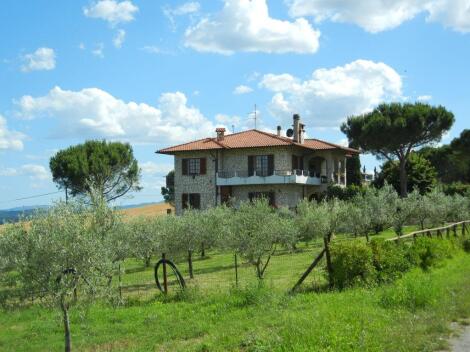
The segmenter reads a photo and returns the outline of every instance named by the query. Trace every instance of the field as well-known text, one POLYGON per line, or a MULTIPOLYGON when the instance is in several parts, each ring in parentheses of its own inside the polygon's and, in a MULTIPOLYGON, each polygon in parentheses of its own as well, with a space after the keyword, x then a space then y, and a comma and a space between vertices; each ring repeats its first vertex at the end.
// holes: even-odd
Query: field
POLYGON ((125 217, 132 218, 140 216, 149 216, 162 215, 167 214, 167 209, 171 209, 172 212, 174 212, 174 207, 166 203, 160 203, 158 204, 154 204, 136 208, 125 209, 121 211, 125 217))
MULTIPOLYGON (((158 294, 149 294, 145 300, 130 300, 125 307, 114 308, 105 305, 95 304, 85 310, 74 310, 72 316, 72 330, 74 347, 81 351, 267 351, 430 351, 447 346, 444 338, 449 334, 448 323, 466 318, 470 315, 470 255, 459 254, 438 268, 426 273, 417 269, 408 273, 392 286, 353 289, 342 292, 332 292, 317 294, 306 292, 294 295, 289 295, 272 287, 276 280, 266 282, 265 287, 258 288, 252 284, 238 290, 232 288, 230 296, 223 292, 207 292, 200 288, 193 288, 184 295, 172 295, 166 298, 158 294)), ((0 350, 5 351, 45 351, 62 349, 63 337, 60 314, 35 306, 0 314, 0 350)), ((275 262, 269 276, 276 276, 275 262)))

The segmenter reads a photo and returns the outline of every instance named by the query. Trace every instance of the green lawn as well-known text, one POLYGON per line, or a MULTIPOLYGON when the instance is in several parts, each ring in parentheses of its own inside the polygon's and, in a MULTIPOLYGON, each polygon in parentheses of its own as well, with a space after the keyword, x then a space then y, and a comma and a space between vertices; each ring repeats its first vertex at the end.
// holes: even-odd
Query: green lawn
MULTIPOLYGON (((127 305, 117 308, 97 303, 85 309, 73 309, 71 318, 73 346, 80 351, 266 351, 430 351, 444 347, 450 321, 470 317, 470 255, 459 253, 440 267, 426 273, 418 269, 408 273, 391 286, 352 289, 342 292, 315 293, 307 291, 294 295, 285 294, 321 248, 320 240, 293 254, 280 252, 273 259, 266 273, 264 287, 258 288, 253 268, 243 263, 239 271, 240 289, 234 289, 233 257, 229 254, 209 253, 209 259, 196 260, 194 265, 195 279, 189 281, 189 289, 181 296, 173 285, 169 297, 164 297, 154 288, 152 268, 144 269, 140 261, 130 260, 125 265, 127 272, 123 279, 125 285, 124 294, 128 299, 127 305)), ((0 311, 0 351, 41 351, 62 350, 63 334, 60 313, 35 306, 18 310, 0 311)), ((306 282, 305 289, 324 282, 322 269, 318 269, 306 282)), ((179 265, 187 278, 185 261, 179 265)), ((379 236, 393 237, 393 233, 385 232, 379 236)))

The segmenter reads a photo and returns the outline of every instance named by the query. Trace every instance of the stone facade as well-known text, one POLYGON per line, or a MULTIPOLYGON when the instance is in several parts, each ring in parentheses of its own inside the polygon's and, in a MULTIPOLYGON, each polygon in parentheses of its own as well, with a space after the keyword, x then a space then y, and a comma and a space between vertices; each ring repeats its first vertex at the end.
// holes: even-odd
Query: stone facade
MULTIPOLYGON (((306 153, 305 149, 294 146, 279 146, 280 147, 245 148, 226 150, 199 151, 178 153, 175 157, 175 197, 176 213, 181 215, 183 207, 183 194, 196 193, 200 194, 200 209, 206 209, 221 203, 220 189, 217 185, 217 172, 238 172, 244 174, 248 174, 248 155, 274 155, 274 171, 285 171, 292 170, 292 156, 295 155, 303 159, 304 170, 309 170, 310 159, 317 157, 323 158, 320 163, 322 176, 327 176, 329 182, 346 183, 345 176, 341 179, 339 175, 345 175, 345 153, 338 150, 316 151, 306 153), (206 171, 204 175, 183 175, 183 162, 184 158, 206 158, 206 171)), ((276 206, 295 207, 302 198, 310 198, 313 194, 323 192, 328 185, 324 184, 318 186, 295 184, 276 184, 274 185, 245 185, 231 186, 231 193, 236 205, 242 201, 247 201, 250 192, 274 192, 276 206)))

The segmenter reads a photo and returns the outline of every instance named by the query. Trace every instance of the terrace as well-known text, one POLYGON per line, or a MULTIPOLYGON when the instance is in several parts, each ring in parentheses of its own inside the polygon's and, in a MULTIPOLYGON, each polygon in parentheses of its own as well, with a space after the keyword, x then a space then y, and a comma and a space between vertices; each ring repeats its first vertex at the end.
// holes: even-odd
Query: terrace
POLYGON ((345 185, 346 179, 344 174, 331 173, 330 177, 321 174, 306 170, 274 170, 271 174, 265 173, 261 173, 254 171, 251 175, 246 171, 221 171, 216 174, 216 180, 217 186, 255 185, 272 184, 296 184, 317 186, 331 182, 341 185, 345 185))

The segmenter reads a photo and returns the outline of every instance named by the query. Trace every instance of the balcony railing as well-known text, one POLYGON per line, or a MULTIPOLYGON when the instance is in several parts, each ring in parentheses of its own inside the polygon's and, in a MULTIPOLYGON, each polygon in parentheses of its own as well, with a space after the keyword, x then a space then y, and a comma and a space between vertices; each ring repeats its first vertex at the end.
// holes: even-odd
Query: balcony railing
POLYGON ((265 172, 261 173, 254 171, 251 176, 247 171, 221 171, 217 173, 217 186, 242 185, 269 184, 294 184, 315 185, 319 185, 327 183, 328 179, 326 175, 322 175, 319 173, 311 172, 307 170, 275 170, 271 173, 265 172))

